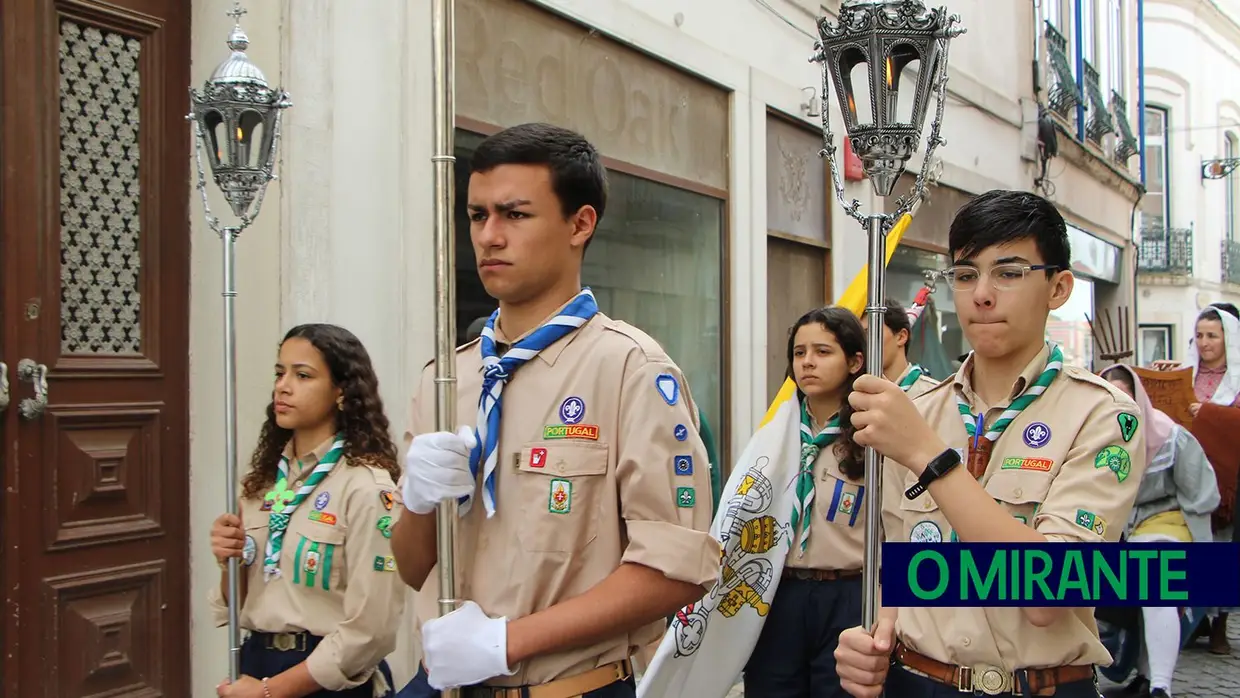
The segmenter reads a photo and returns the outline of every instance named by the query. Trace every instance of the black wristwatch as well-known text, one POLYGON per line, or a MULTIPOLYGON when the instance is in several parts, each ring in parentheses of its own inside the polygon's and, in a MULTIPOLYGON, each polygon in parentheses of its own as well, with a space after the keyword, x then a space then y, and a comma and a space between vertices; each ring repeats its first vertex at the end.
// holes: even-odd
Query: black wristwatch
POLYGON ((914 500, 925 492, 933 481, 941 477, 961 463, 960 453, 954 449, 949 448, 930 461, 923 471, 917 482, 905 492, 906 499, 914 500))

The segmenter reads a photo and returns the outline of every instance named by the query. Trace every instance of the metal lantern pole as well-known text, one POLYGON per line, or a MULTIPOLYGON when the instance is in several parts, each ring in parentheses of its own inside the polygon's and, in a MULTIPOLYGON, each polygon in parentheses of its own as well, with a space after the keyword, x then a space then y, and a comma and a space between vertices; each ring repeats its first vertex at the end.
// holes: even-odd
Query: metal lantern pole
MULTIPOLYGON (((948 15, 945 8, 929 10, 918 0, 845 0, 834 26, 826 16, 818 20, 819 37, 812 60, 823 65, 823 154, 829 161, 836 195, 845 212, 866 227, 868 236, 867 373, 883 376, 883 330, 886 236, 893 223, 914 208, 926 192, 926 176, 934 169, 932 155, 939 144, 948 70, 948 43, 963 32, 957 15, 948 15), (913 152, 917 151, 930 95, 934 94, 937 102, 923 165, 910 195, 898 198, 894 214, 859 215, 860 201, 845 202, 843 185, 837 165, 829 115, 828 93, 833 83, 850 143, 879 197, 890 197, 913 152), (911 119, 902 122, 897 116, 901 73, 912 63, 918 63, 915 93, 904 97, 912 100, 911 119), (866 64, 871 118, 864 123, 858 119, 852 69, 866 64)), ((876 621, 881 540, 881 510, 882 458, 872 447, 864 450, 865 480, 872 495, 865 519, 866 534, 863 574, 863 624, 872 630, 876 621)))
MULTIPOLYGON (((200 92, 190 88, 191 113, 187 117, 193 124, 197 181, 207 224, 220 238, 223 244, 224 348, 226 512, 238 515, 236 357, 235 301, 236 297, 235 243, 241 232, 250 226, 259 213, 268 183, 274 179, 275 158, 279 141, 281 112, 292 105, 288 94, 281 89, 269 87, 264 75, 246 56, 249 40, 238 21, 246 12, 236 0, 228 14, 236 23, 226 42, 232 54, 217 67, 200 92), (225 227, 209 208, 202 154, 205 148, 214 180, 240 223, 225 227)), ((229 679, 236 682, 240 675, 240 561, 234 557, 228 562, 229 679)))
MULTIPOLYGON (((455 183, 454 131, 455 127, 454 82, 454 0, 432 0, 432 38, 434 173, 435 209, 434 232, 435 258, 435 340, 436 430, 454 432, 456 425, 455 330, 455 237, 454 233, 455 183)), ((458 507, 456 501, 444 501, 437 506, 437 560, 439 575, 439 612, 444 616, 455 610, 456 599, 454 548, 458 507)), ((458 698, 460 689, 453 688, 442 691, 444 698, 458 698)))

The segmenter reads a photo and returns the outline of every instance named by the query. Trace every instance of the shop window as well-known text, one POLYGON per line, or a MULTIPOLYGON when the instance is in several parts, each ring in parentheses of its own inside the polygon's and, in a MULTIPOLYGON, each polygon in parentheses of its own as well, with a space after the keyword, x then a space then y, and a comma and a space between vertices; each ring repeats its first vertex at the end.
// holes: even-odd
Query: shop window
MULTIPOLYGON (((959 367, 961 360, 971 349, 964 335, 956 314, 953 292, 948 284, 939 282, 932 297, 932 301, 913 328, 908 350, 909 360, 922 366, 932 377, 941 380, 955 372, 959 367)), ((895 251, 887 267, 886 288, 888 297, 908 307, 925 284, 925 272, 945 269, 950 263, 947 255, 927 251, 903 244, 895 251)))
POLYGON ((1065 365, 1072 365, 1092 371, 1095 351, 1089 320, 1095 318, 1095 282, 1076 275, 1072 293, 1067 302, 1057 310, 1051 310, 1047 323, 1046 338, 1059 345, 1063 353, 1065 365))
MULTIPOLYGON (((724 232, 724 200, 610 169, 608 207, 584 258, 582 283, 592 288, 601 310, 610 317, 630 323, 655 338, 686 375, 693 397, 719 439, 723 417, 722 244, 724 232)), ((478 279, 465 206, 468 188, 470 158, 483 136, 458 129, 456 136, 457 179, 456 246, 457 333, 462 339, 471 321, 488 315, 497 307, 478 279)))

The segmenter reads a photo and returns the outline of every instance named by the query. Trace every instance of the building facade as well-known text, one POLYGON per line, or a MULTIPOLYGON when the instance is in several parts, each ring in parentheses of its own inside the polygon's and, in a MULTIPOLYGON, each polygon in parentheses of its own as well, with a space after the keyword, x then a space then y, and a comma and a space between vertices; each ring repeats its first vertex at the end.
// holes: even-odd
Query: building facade
MULTIPOLYGON (((227 642, 204 601, 220 574, 209 553, 208 530, 224 504, 221 245, 201 220, 186 113, 185 87, 200 84, 226 55, 228 0, 20 0, 4 22, 6 78, 0 253, 0 360, 7 362, 13 402, 0 416, 6 483, 4 578, 10 604, 32 609, 6 619, 5 695, 26 695, 56 666, 54 695, 140 695, 145 689, 207 697, 227 670, 227 642), (18 407, 40 384, 16 377, 23 357, 48 368, 47 406, 27 419, 18 407)), ((605 312, 649 330, 685 369, 692 391, 719 438, 725 464, 742 447, 784 377, 786 329, 802 311, 837 297, 865 263, 865 233, 837 206, 821 149, 821 110, 828 108, 836 134, 843 125, 811 56, 819 14, 838 10, 839 0, 731 0, 725 6, 705 0, 457 0, 457 189, 465 190, 468 156, 482 137, 513 124, 541 119, 580 130, 600 147, 611 173, 611 202, 583 271, 605 312)), ((343 324, 362 338, 376 363, 387 410, 398 436, 409 415, 410 392, 434 345, 432 134, 429 3, 282 0, 248 5, 249 57, 292 95, 281 142, 280 179, 269 185, 264 211, 238 242, 239 459, 246 464, 266 408, 277 342, 291 325, 313 321, 343 324)), ((1052 329, 1078 364, 1093 365, 1099 356, 1083 317, 1131 307, 1136 254, 1131 234, 1141 172, 1130 127, 1137 112, 1136 15, 1134 0, 947 1, 969 31, 951 45, 951 82, 932 198, 919 212, 889 270, 889 296, 910 301, 928 270, 946 267, 947 223, 968 197, 995 187, 1045 191, 1071 222, 1078 289, 1052 329), (1055 149, 1039 148, 1039 129, 1055 133, 1055 149)), ((953 360, 968 350, 953 313, 950 289, 938 288, 917 348, 953 360)), ((458 215, 457 332, 493 308, 475 276, 463 217, 458 215)), ((844 191, 867 211, 891 210, 846 166, 844 191)), ((402 682, 414 669, 416 648, 408 632, 391 663, 402 682)), ((228 208, 208 183, 213 211, 228 208)))
POLYGON ((1147 192, 1141 203, 1139 284, 1139 358, 1142 363, 1163 359, 1183 361, 1194 336, 1196 315, 1210 302, 1240 302, 1240 143, 1240 2, 1232 0, 1150 0, 1145 3, 1145 123, 1147 192))

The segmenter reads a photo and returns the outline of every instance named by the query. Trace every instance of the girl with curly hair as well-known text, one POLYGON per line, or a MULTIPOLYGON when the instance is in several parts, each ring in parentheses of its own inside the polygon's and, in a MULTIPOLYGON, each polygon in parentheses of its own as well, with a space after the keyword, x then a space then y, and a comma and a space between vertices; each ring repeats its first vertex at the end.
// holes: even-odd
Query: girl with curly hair
POLYGON ((861 569, 864 553, 864 515, 865 495, 863 449, 855 443, 848 396, 865 366, 865 336, 859 319, 846 308, 831 306, 806 312, 791 328, 787 345, 788 375, 795 381, 800 409, 800 473, 794 481, 797 501, 793 509, 791 546, 768 616, 744 672, 745 695, 749 698, 845 698, 835 671, 834 651, 841 631, 860 624, 862 607, 861 569))
POLYGON ((370 357, 360 341, 348 330, 324 323, 295 326, 281 342, 275 368, 273 393, 249 471, 244 477, 238 517, 226 513, 217 518, 211 532, 212 551, 222 569, 220 586, 210 593, 220 626, 227 622, 227 562, 240 557, 242 569, 240 624, 248 633, 240 652, 241 679, 220 684, 216 694, 233 698, 377 698, 391 694, 391 674, 383 658, 393 651, 404 604, 404 586, 397 574, 389 543, 393 493, 400 470, 370 357))

